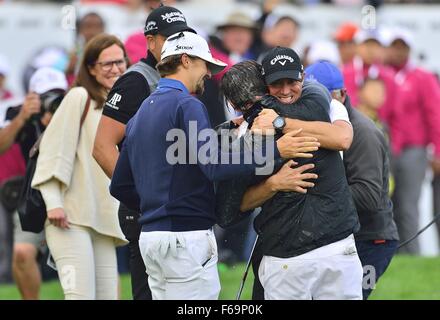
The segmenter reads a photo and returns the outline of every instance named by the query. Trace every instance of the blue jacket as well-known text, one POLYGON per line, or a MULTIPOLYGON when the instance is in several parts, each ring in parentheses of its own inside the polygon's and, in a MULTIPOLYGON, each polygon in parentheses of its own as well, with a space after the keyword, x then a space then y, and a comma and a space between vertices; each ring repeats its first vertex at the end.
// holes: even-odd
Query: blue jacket
MULTIPOLYGON (((111 194, 129 208, 141 211, 142 215, 139 221, 143 226, 142 231, 186 231, 208 229, 215 223, 215 199, 213 181, 227 179, 241 175, 253 173, 258 165, 250 153, 228 154, 221 155, 216 136, 206 139, 201 138, 211 127, 205 106, 199 100, 192 96, 180 81, 164 78, 159 81, 158 89, 145 100, 134 117, 128 122, 124 144, 114 172, 110 189, 111 194), (219 161, 204 161, 199 158, 198 154, 206 154, 210 157, 218 156, 219 161), (226 157, 230 159, 239 157, 239 164, 219 163, 226 157), (244 159, 252 159, 251 164, 245 164, 244 159)), ((276 158, 280 156, 275 144, 272 145, 273 153, 276 158)), ((263 154, 267 151, 263 147, 263 154)))

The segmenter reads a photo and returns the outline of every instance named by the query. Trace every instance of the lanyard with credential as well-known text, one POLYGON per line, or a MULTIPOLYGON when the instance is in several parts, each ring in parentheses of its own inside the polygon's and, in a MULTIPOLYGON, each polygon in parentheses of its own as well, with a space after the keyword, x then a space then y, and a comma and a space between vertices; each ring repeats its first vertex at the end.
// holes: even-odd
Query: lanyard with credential
MULTIPOLYGON (((353 59, 353 64, 355 76, 355 83, 358 89, 359 88, 363 86, 365 80, 364 71, 364 64, 362 60, 359 56, 355 56, 353 59)), ((367 74, 368 78, 377 79, 379 76, 379 69, 377 65, 373 64, 368 69, 368 70, 367 74)))
POLYGON ((413 63, 409 62, 403 67, 403 68, 396 73, 394 77, 394 83, 395 81, 396 85, 401 86, 403 85, 406 79, 409 72, 415 68, 415 66, 413 63))

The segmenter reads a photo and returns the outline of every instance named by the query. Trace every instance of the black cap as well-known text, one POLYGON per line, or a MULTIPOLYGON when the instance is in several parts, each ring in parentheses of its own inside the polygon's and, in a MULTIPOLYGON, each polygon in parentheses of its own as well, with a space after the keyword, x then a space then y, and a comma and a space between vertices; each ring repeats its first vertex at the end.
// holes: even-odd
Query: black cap
POLYGON ((271 84, 276 81, 284 78, 298 80, 302 80, 303 66, 301 63, 300 57, 298 55, 295 51, 289 48, 281 47, 276 47, 268 51, 262 62, 263 69, 262 73, 267 84, 271 84))
POLYGON ((161 6, 151 12, 147 18, 144 30, 144 35, 153 35, 160 34, 167 37, 178 32, 187 31, 191 32, 196 33, 192 28, 188 27, 185 17, 182 12, 175 8, 167 6, 161 6))

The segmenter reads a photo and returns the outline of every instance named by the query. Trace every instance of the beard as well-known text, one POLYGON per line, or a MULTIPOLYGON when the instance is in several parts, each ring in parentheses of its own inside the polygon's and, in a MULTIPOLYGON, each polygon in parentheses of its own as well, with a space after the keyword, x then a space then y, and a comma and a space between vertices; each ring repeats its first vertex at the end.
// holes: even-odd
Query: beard
POLYGON ((205 76, 197 82, 195 90, 195 94, 198 95, 202 95, 204 93, 205 87, 205 80, 210 78, 208 77, 210 76, 205 76))

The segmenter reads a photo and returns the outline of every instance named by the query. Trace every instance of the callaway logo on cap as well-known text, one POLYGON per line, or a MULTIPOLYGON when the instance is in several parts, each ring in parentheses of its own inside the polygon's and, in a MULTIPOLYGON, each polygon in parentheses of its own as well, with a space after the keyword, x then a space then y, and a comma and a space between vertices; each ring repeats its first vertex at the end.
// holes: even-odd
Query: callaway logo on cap
POLYGON ((192 28, 188 27, 186 20, 182 12, 175 8, 166 6, 161 6, 150 13, 147 19, 144 30, 144 35, 153 35, 160 34, 166 37, 178 32, 185 31, 195 32, 192 28))
POLYGON ((153 31, 158 29, 157 24, 155 21, 149 21, 146 25, 144 30, 145 32, 146 33, 153 32, 153 31))
POLYGON ((270 61, 271 65, 273 65, 278 62, 280 64, 283 66, 286 64, 286 60, 290 61, 292 64, 294 61, 295 60, 291 57, 286 55, 278 55, 270 61))
POLYGON ((262 73, 264 77, 267 84, 271 84, 276 81, 284 78, 298 80, 302 80, 303 67, 301 63, 300 59, 297 53, 293 50, 289 48, 280 47, 276 47, 268 51, 262 62, 263 69, 262 73))
POLYGON ((208 62, 208 66, 212 74, 216 74, 222 71, 227 65, 227 64, 217 59, 213 58, 208 45, 205 39, 199 35, 191 32, 180 32, 168 37, 163 46, 161 54, 161 60, 173 55, 186 54, 190 56, 197 57, 208 62))

